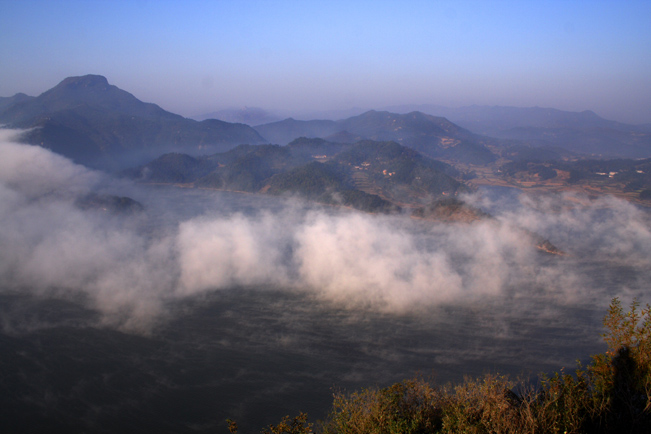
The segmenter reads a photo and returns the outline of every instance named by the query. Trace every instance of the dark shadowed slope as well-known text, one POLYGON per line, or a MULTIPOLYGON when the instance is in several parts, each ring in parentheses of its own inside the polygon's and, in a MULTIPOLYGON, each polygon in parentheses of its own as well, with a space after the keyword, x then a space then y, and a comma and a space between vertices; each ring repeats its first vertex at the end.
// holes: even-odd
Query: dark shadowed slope
POLYGON ((83 164, 104 169, 114 169, 128 162, 133 158, 150 158, 173 149, 191 153, 209 150, 224 150, 240 143, 260 144, 266 141, 254 130, 244 124, 232 124, 216 120, 194 121, 166 111, 154 104, 142 102, 131 94, 108 83, 105 77, 97 75, 87 75, 79 77, 69 77, 53 88, 34 98, 16 98, 6 105, 4 99, 0 104, 0 122, 14 128, 34 128, 23 137, 26 142, 43 146, 83 164))

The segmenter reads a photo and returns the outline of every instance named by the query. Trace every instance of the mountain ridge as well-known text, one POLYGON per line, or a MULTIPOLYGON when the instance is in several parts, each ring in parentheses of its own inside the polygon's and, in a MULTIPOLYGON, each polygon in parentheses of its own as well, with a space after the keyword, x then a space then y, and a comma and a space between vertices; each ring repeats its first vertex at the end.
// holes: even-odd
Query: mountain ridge
POLYGON ((155 104, 143 102, 128 92, 110 84, 106 78, 100 75, 86 75, 75 77, 69 77, 37 97, 14 98, 10 101, 0 101, 5 107, 0 110, 0 122, 11 128, 28 129, 21 139, 28 143, 45 147, 87 166, 100 169, 116 170, 133 164, 133 158, 141 160, 149 159, 166 152, 177 150, 193 153, 224 150, 242 143, 260 144, 267 141, 248 125, 212 120, 198 122, 164 110, 155 104))
POLYGON ((492 140, 479 136, 441 117, 437 117, 418 112, 400 114, 371 110, 359 115, 337 121, 323 120, 301 121, 290 118, 277 122, 254 127, 261 135, 283 145, 298 137, 348 137, 362 140, 387 141, 395 141, 418 151, 433 158, 441 158, 479 164, 495 161, 497 157, 484 145, 492 140))
POLYGON ((559 147, 571 152, 589 155, 602 155, 608 157, 643 158, 651 155, 651 131, 644 125, 634 125, 605 119, 591 110, 576 112, 566 111, 553 108, 533 107, 489 106, 474 105, 458 108, 430 105, 402 105, 387 108, 399 112, 411 111, 415 109, 437 116, 442 116, 459 125, 478 134, 505 140, 513 140, 536 147, 559 147))
MULTIPOLYGON (((243 124, 211 119, 197 121, 166 111, 156 104, 143 102, 130 93, 111 84, 104 76, 91 74, 66 78, 52 88, 35 97, 22 94, 0 98, 0 121, 5 127, 29 130, 21 137, 24 142, 45 147, 90 167, 108 170, 116 170, 147 161, 166 152, 180 152, 198 155, 225 151, 241 144, 288 143, 299 137, 324 138, 331 142, 354 143, 361 140, 394 141, 433 158, 473 165, 485 165, 512 154, 544 154, 546 158, 556 158, 572 154, 594 158, 612 157, 643 158, 651 156, 651 131, 647 125, 634 126, 604 119, 592 111, 572 112, 540 107, 472 106, 456 109, 431 105, 409 106, 393 106, 394 111, 410 110, 405 113, 397 113, 384 110, 371 110, 343 119, 300 120, 290 118, 253 127, 243 124)), ((252 116, 265 116, 270 113, 260 109, 243 110, 252 116)))

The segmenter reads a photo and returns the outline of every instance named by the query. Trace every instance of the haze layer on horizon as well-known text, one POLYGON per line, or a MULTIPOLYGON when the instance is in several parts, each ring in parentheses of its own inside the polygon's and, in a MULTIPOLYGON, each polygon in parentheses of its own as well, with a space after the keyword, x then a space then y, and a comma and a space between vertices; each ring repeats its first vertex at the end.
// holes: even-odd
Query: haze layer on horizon
POLYGON ((592 110, 603 117, 629 123, 651 123, 651 1, 578 1, 308 1, 151 1, 129 2, 97 1, 0 1, 0 97, 22 92, 36 96, 69 76, 99 74, 144 101, 157 103, 166 110, 190 116, 230 107, 258 107, 287 112, 383 107, 401 104, 430 104, 457 107, 468 105, 539 106, 573 111, 592 110))

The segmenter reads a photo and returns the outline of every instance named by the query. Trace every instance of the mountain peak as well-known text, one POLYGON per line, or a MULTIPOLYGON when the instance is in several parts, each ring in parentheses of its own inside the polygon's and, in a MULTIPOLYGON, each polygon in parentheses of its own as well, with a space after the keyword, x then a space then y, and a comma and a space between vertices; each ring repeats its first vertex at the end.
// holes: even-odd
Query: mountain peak
POLYGON ((56 86, 37 97, 38 104, 32 112, 26 114, 32 116, 42 111, 49 112, 57 112, 67 110, 77 110, 82 106, 87 106, 100 111, 108 111, 125 115, 141 117, 151 119, 157 119, 161 117, 179 119, 183 117, 165 111, 155 104, 144 103, 131 94, 109 83, 103 75, 90 75, 67 77, 56 86))
POLYGON ((89 75, 69 77, 65 79, 55 87, 62 87, 70 89, 88 87, 101 88, 105 89, 110 86, 107 79, 103 76, 90 74, 89 75))
POLYGON ((40 95, 39 98, 50 102, 55 101, 78 102, 82 101, 86 103, 95 104, 108 98, 123 98, 127 95, 134 99, 132 95, 110 84, 104 76, 98 75, 85 75, 83 76, 74 76, 66 78, 57 85, 40 95))

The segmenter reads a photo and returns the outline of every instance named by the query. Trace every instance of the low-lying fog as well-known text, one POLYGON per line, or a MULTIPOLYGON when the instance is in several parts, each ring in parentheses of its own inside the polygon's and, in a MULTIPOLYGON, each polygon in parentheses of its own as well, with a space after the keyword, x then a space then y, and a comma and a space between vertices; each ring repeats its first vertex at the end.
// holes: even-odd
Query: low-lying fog
POLYGON ((418 372, 435 375, 441 383, 494 370, 516 374, 555 370, 602 350, 600 321, 612 296, 649 302, 647 286, 651 276, 651 227, 648 211, 614 198, 590 199, 573 195, 529 197, 507 189, 485 189, 465 199, 497 217, 473 224, 445 224, 412 220, 406 216, 380 216, 307 204, 298 200, 161 186, 134 185, 84 168, 42 148, 14 143, 15 131, 0 131, 0 320, 4 377, 0 384, 6 391, 2 412, 12 412, 8 427, 49 425, 55 421, 62 426, 113 431, 158 427, 179 432, 224 431, 227 416, 254 430, 304 409, 321 418, 330 404, 331 387, 386 385, 418 372), (142 213, 121 213, 78 207, 77 200, 91 192, 133 197, 146 207, 142 213), (567 255, 554 257, 536 250, 522 228, 542 235, 567 255))

